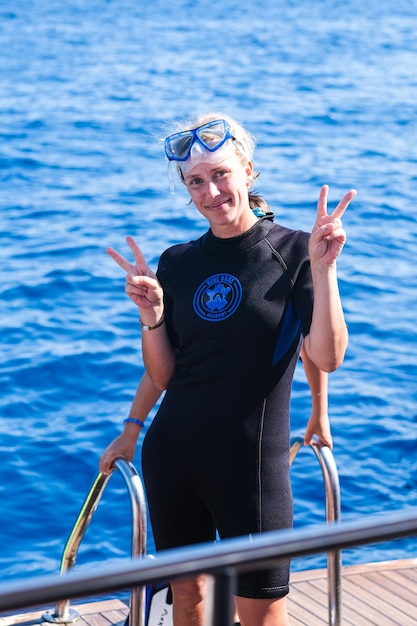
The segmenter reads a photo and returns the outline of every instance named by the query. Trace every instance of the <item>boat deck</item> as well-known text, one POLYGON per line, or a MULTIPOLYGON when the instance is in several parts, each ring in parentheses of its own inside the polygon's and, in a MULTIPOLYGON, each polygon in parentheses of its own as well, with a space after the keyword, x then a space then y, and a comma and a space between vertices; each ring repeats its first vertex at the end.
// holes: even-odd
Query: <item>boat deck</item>
MULTIPOLYGON (((404 560, 342 567, 342 616, 343 626, 417 626, 417 558, 404 560)), ((327 569, 294 572, 291 577, 291 590, 289 596, 289 609, 291 626, 317 626, 328 625, 327 569)))
MULTIPOLYGON (((347 566, 343 568, 342 607, 343 626, 417 626, 417 558, 364 565, 347 566)), ((289 597, 289 610, 291 626, 328 626, 327 570, 322 569, 291 573, 291 591, 289 597)), ((80 619, 76 622, 76 626, 123 626, 128 612, 126 604, 119 600, 102 601, 71 605, 80 613, 80 619)), ((45 609, 38 611, 0 618, 0 626, 22 626, 51 625, 41 619, 45 609)))
MULTIPOLYGON (((77 610, 80 615, 80 619, 73 623, 78 626, 123 626, 126 620, 128 613, 128 605, 117 599, 111 600, 93 602, 82 604, 71 604, 71 607, 77 610)), ((7 617, 0 617, 0 626, 10 626, 14 625, 25 626, 34 626, 38 625, 51 626, 51 623, 43 620, 42 617, 45 612, 45 608, 41 610, 7 617)))

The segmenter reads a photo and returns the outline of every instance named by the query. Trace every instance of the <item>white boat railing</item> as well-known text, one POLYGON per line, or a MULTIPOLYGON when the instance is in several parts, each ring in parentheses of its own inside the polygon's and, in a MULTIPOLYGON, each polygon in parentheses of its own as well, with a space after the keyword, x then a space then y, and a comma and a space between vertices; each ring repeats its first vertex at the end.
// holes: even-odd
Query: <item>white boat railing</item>
MULTIPOLYGON (((209 620, 210 626, 229 626, 234 585, 238 574, 274 564, 282 558, 327 552, 329 612, 329 626, 342 625, 341 574, 341 548, 405 536, 417 533, 417 513, 398 515, 369 522, 342 524, 340 520, 340 491, 338 474, 332 451, 313 440, 311 446, 319 462, 323 474, 326 502, 326 525, 314 528, 277 531, 252 536, 250 542, 242 538, 228 540, 215 544, 196 546, 159 553, 155 560, 141 558, 146 554, 146 504, 142 482, 134 466, 121 458, 114 465, 124 478, 130 495, 132 514, 132 558, 129 565, 109 568, 107 574, 93 572, 86 575, 80 572, 73 572, 79 546, 111 475, 98 474, 83 505, 66 545, 62 556, 59 581, 50 577, 40 577, 41 582, 26 580, 23 605, 19 585, 9 584, 5 595, 0 586, 0 609, 18 608, 31 605, 31 597, 36 598, 36 606, 44 598, 57 601, 54 610, 42 614, 45 621, 56 623, 72 623, 80 617, 70 606, 70 598, 88 596, 90 592, 102 593, 130 588, 129 626, 144 626, 146 584, 195 575, 204 572, 212 576, 214 582, 209 600, 212 608, 209 620), (42 588, 42 579, 47 579, 46 588, 42 588), (35 596, 31 596, 31 590, 36 590, 35 596)), ((290 457, 291 466, 303 444, 303 437, 295 437, 291 440, 290 457)))
POLYGON ((99 594, 112 593, 164 581, 191 577, 204 573, 214 579, 214 591, 207 600, 213 607, 207 626, 231 626, 233 603, 232 594, 236 577, 242 573, 272 567, 282 559, 306 556, 381 542, 417 535, 417 507, 406 510, 377 515, 361 516, 360 520, 293 529, 267 532, 252 536, 251 541, 246 538, 230 539, 219 542, 160 552, 155 559, 134 558, 121 560, 118 564, 103 565, 100 569, 83 568, 79 571, 69 571, 64 576, 46 575, 0 584, 0 611, 15 611, 23 608, 38 607, 65 598, 90 597, 99 594))

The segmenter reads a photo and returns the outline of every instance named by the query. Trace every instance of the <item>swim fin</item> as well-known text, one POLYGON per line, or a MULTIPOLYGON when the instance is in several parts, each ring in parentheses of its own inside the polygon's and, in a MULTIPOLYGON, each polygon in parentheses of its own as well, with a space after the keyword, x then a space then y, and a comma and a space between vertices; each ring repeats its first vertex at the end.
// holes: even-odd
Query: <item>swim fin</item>
POLYGON ((172 593, 169 583, 163 582, 147 587, 146 607, 145 626, 173 626, 172 607, 172 593))

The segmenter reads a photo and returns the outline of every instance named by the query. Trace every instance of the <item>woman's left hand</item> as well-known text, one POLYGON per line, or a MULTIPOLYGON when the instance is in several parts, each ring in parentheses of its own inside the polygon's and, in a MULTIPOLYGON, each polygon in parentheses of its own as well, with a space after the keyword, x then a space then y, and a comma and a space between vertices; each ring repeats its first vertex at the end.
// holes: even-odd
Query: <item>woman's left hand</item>
POLYGON ((313 440, 313 436, 316 435, 320 443, 332 449, 333 445, 329 417, 327 413, 321 415, 317 415, 312 414, 308 422, 304 438, 304 445, 308 446, 313 440))
POLYGON ((331 215, 327 213, 327 202, 329 187, 325 184, 321 189, 318 201, 317 208, 316 222, 313 228, 309 244, 309 251, 311 263, 321 262, 328 266, 332 266, 341 252, 346 240, 346 234, 343 228, 341 219, 350 202, 356 195, 356 190, 352 189, 346 193, 331 215))

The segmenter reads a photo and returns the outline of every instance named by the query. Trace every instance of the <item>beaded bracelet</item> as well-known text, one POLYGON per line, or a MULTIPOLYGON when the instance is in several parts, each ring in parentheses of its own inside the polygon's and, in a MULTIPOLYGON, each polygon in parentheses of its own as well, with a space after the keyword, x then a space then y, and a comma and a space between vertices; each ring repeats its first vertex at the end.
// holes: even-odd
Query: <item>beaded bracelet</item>
POLYGON ((152 326, 147 325, 143 324, 143 323, 139 316, 140 327, 145 331, 150 331, 158 328, 163 324, 165 320, 163 315, 160 321, 156 324, 152 326))
POLYGON ((124 424, 129 423, 134 423, 140 426, 140 427, 144 427, 144 422, 138 419, 130 417, 129 417, 124 420, 124 424))

